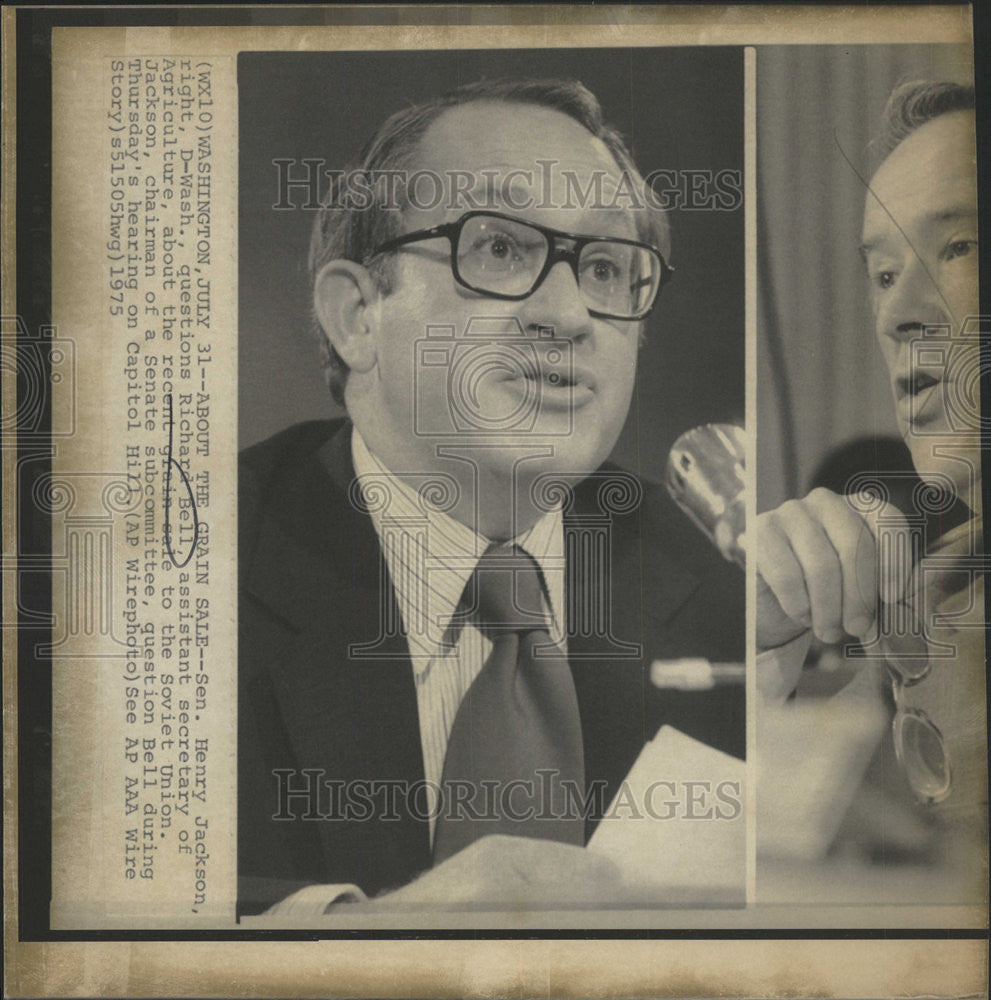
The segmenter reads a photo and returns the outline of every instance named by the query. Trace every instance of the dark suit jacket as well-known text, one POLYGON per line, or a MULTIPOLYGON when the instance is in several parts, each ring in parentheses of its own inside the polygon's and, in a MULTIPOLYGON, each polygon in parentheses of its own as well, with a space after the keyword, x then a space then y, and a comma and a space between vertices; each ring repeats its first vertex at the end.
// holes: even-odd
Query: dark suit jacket
MULTIPOLYGON (((424 777, 416 695, 407 645, 401 634, 388 635, 374 648, 375 657, 349 655, 353 643, 375 643, 384 622, 400 620, 372 521, 347 499, 353 472, 348 421, 300 424, 242 453, 239 519, 240 607, 239 611, 238 822, 239 912, 253 914, 307 883, 356 883, 369 895, 407 882, 431 864, 428 822, 404 801, 373 801, 368 819, 343 820, 328 791, 312 808, 306 796, 291 797, 280 812, 279 790, 307 788, 307 769, 326 782, 397 781, 410 788, 424 777)), ((744 657, 744 579, 739 570, 725 563, 659 487, 645 486, 641 504, 610 519, 611 639, 589 634, 577 617, 576 591, 585 582, 570 551, 566 573, 567 640, 581 716, 588 787, 599 786, 605 809, 644 744, 664 722, 712 746, 742 758, 745 742, 743 690, 727 687, 699 693, 657 692, 645 672, 653 659, 692 656, 741 661, 744 657), (624 643, 642 646, 642 656, 630 657, 624 643)), ((564 519, 565 535, 601 529, 600 478, 579 485, 564 519)), ((597 808, 586 824, 589 835, 602 815, 597 808)))

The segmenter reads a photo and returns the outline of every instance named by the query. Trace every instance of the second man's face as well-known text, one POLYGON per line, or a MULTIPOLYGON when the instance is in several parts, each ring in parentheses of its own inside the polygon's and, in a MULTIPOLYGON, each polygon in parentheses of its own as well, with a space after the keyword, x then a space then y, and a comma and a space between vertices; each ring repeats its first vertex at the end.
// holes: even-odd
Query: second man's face
POLYGON ((976 330, 968 330, 967 320, 979 312, 975 121, 970 112, 952 112, 928 122, 904 139, 883 163, 872 180, 865 207, 863 242, 876 334, 888 370, 899 426, 920 477, 943 483, 948 476, 957 494, 968 494, 980 472, 980 450, 965 445, 976 436, 979 408, 979 356, 976 330))
MULTIPOLYGON (((439 447, 478 444, 468 454, 484 474, 507 477, 518 460, 542 455, 531 468, 586 475, 608 457, 629 410, 637 362, 640 323, 591 317, 568 263, 558 262, 540 286, 524 300, 510 301, 474 292, 458 284, 452 275, 448 239, 438 238, 408 245, 395 254, 395 291, 381 302, 374 390, 381 430, 404 446, 405 472, 436 469, 439 447)), ((416 168, 447 178, 456 170, 470 194, 487 208, 564 232, 638 239, 634 218, 628 210, 602 207, 621 172, 607 147, 573 119, 557 111, 524 105, 478 102, 447 110, 428 129, 419 144, 416 168), (583 206, 575 193, 587 190, 600 184, 604 195, 583 206), (574 183, 566 186, 562 178, 570 170, 574 183)), ((457 220, 471 205, 461 199, 405 211, 402 232, 411 232, 457 220)), ((497 233, 489 251, 496 255, 492 268, 503 267, 508 245, 497 233)))

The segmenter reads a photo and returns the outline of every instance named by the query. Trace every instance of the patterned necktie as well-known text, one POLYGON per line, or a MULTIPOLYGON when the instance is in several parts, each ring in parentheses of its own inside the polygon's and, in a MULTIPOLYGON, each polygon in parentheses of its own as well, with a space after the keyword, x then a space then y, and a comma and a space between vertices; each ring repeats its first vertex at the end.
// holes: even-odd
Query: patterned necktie
POLYGON ((436 865, 487 834, 506 834, 584 845, 584 823, 580 804, 584 795, 584 761, 577 699, 568 660, 551 641, 543 608, 539 572, 532 558, 518 547, 491 547, 479 562, 464 594, 471 618, 494 645, 482 669, 466 693, 456 714, 447 748, 442 776, 443 806, 437 818, 433 857, 436 865))

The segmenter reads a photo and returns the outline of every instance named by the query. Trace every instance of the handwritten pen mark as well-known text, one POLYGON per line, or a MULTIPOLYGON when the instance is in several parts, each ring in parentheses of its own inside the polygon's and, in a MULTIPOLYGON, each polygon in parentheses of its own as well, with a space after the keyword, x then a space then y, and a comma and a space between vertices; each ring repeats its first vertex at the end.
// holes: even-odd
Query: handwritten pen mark
POLYGON ((165 516, 164 527, 164 544, 170 558, 177 568, 184 568, 190 561, 195 551, 198 540, 200 527, 194 494, 188 477, 181 465, 173 456, 173 436, 174 428, 173 399, 171 393, 164 396, 167 408, 168 442, 165 480, 164 503, 165 516), (188 553, 183 561, 177 558, 171 545, 171 479, 173 466, 177 471, 186 490, 193 516, 193 536, 188 553))

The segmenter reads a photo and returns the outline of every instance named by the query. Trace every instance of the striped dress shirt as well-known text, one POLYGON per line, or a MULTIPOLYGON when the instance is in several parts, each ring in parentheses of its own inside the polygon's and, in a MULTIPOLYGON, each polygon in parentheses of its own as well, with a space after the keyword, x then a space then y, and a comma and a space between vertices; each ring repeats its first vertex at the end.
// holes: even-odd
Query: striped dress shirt
MULTIPOLYGON (((478 562, 491 543, 429 501, 432 492, 422 486, 434 476, 397 478, 371 453, 355 427, 352 439, 352 456, 356 476, 377 533, 396 594, 404 634, 408 641, 415 683, 426 782, 429 795, 434 796, 441 779, 449 735, 462 698, 482 668, 493 644, 472 624, 452 624, 452 618, 478 562), (422 477, 421 489, 412 484, 422 477)), ((566 653, 563 616, 564 600, 564 558, 562 513, 558 506, 513 540, 533 558, 540 569, 551 638, 566 653)), ((433 839, 435 797, 430 803, 430 834, 433 839)))

